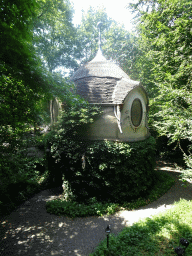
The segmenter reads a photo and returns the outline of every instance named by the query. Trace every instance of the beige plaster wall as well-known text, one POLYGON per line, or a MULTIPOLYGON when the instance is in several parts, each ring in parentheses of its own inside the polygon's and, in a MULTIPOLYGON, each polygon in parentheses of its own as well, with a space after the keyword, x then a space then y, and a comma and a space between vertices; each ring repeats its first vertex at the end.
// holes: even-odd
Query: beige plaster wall
POLYGON ((129 141, 137 141, 146 139, 149 135, 147 127, 146 112, 147 98, 141 87, 137 87, 130 92, 125 99, 123 107, 121 112, 118 106, 115 106, 115 114, 114 111, 114 105, 102 107, 104 112, 101 117, 94 122, 87 130, 83 132, 82 136, 88 137, 89 139, 96 140, 101 140, 108 139, 106 140, 129 141), (133 100, 137 98, 141 99, 143 110, 143 114, 141 124, 136 129, 133 125, 131 121, 131 108, 133 100))
POLYGON ((142 89, 141 87, 137 87, 130 92, 125 99, 123 108, 121 112, 121 121, 122 133, 118 132, 118 138, 121 140, 134 141, 143 140, 149 136, 149 132, 147 128, 148 125, 147 120, 147 99, 146 95, 142 89), (143 113, 141 122, 139 126, 135 128, 131 121, 131 107, 133 102, 136 98, 140 99, 141 103, 142 103, 143 113))
POLYGON ((118 134, 118 128, 116 119, 114 113, 114 107, 112 106, 108 106, 106 107, 102 107, 102 109, 103 113, 101 117, 96 120, 90 127, 87 132, 88 135, 90 139, 97 140, 105 140, 103 139, 113 140, 117 138, 118 134))

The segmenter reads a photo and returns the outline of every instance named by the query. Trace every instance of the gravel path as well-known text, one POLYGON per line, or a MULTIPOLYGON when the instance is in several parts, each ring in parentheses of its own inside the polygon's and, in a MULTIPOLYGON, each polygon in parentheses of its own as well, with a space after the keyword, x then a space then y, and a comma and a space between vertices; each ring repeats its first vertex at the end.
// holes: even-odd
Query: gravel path
POLYGON ((49 190, 45 190, 37 194, 32 198, 24 203, 16 210, 2 220, 0 222, 0 255, 5 256, 17 255, 38 256, 42 255, 47 256, 55 255, 59 256, 63 255, 82 256, 87 256, 91 253, 101 240, 105 239, 105 233, 104 231, 108 224, 111 224, 112 232, 116 234, 124 227, 132 224, 141 218, 148 217, 171 207, 175 201, 179 201, 181 197, 187 200, 192 200, 192 187, 191 183, 186 189, 178 179, 178 173, 173 166, 163 164, 162 166, 157 169, 160 171, 168 171, 176 179, 176 183, 166 194, 156 201, 151 204, 134 211, 123 211, 111 216, 97 217, 77 218, 73 220, 66 217, 60 217, 46 213, 45 202, 59 196, 60 192, 58 189, 49 190))

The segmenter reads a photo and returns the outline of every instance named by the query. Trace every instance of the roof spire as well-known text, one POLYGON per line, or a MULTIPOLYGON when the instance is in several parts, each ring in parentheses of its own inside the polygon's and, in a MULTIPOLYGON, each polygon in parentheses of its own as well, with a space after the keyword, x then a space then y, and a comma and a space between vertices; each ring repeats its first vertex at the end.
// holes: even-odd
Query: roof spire
POLYGON ((99 32, 99 42, 98 43, 100 51, 101 49, 101 30, 102 22, 98 22, 97 25, 99 32))
POLYGON ((98 46, 99 46, 98 51, 95 57, 91 62, 97 62, 106 61, 106 59, 103 55, 101 47, 101 30, 102 22, 98 22, 97 25, 99 31, 99 35, 98 46))

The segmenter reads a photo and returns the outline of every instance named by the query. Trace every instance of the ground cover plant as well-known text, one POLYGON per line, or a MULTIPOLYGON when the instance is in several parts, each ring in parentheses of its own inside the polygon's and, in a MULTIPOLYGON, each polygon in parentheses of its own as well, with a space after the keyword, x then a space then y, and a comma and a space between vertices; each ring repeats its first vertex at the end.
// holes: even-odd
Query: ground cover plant
POLYGON ((176 255, 173 249, 179 245, 180 238, 184 238, 188 240, 189 246, 187 247, 185 255, 192 255, 192 210, 191 212, 192 205, 191 201, 184 200, 180 200, 180 202, 175 203, 175 207, 172 208, 151 218, 147 218, 143 220, 138 222, 130 227, 126 227, 116 236, 110 234, 110 240, 109 249, 107 249, 107 244, 106 239, 100 243, 98 247, 95 250, 90 256, 101 256, 105 255, 116 256, 135 255, 139 256, 146 255, 152 256, 157 255, 176 255))
POLYGON ((168 174, 156 172, 156 183, 151 190, 149 190, 147 196, 138 198, 137 200, 133 200, 129 202, 125 202, 121 204, 115 203, 106 203, 98 202, 96 198, 92 198, 86 203, 79 203, 73 200, 66 200, 65 198, 49 201, 46 204, 46 208, 49 213, 58 215, 62 215, 67 216, 72 218, 76 217, 97 216, 101 216, 107 214, 107 215, 112 214, 120 210, 126 210, 124 209, 130 210, 137 209, 137 208, 148 204, 156 200, 165 193, 167 192, 170 187, 174 184, 174 180, 168 174))

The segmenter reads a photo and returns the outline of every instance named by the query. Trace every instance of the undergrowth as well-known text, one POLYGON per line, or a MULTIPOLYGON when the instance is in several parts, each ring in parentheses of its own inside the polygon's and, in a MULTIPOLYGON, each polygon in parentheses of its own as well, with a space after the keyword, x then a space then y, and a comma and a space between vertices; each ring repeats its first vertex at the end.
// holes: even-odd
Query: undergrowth
POLYGON ((142 198, 142 197, 138 198, 137 200, 133 200, 129 202, 125 202, 121 204, 110 202, 109 203, 103 202, 98 202, 95 198, 91 198, 88 203, 84 204, 85 203, 79 203, 73 200, 58 199, 47 202, 46 205, 47 212, 58 215, 62 215, 67 216, 73 218, 77 217, 96 216, 101 216, 107 214, 113 214, 118 211, 126 209, 129 210, 136 209, 140 207, 148 204, 156 200, 170 189, 170 187, 174 184, 174 180, 168 174, 160 173, 156 172, 156 182, 154 186, 148 192, 147 196, 142 198))

